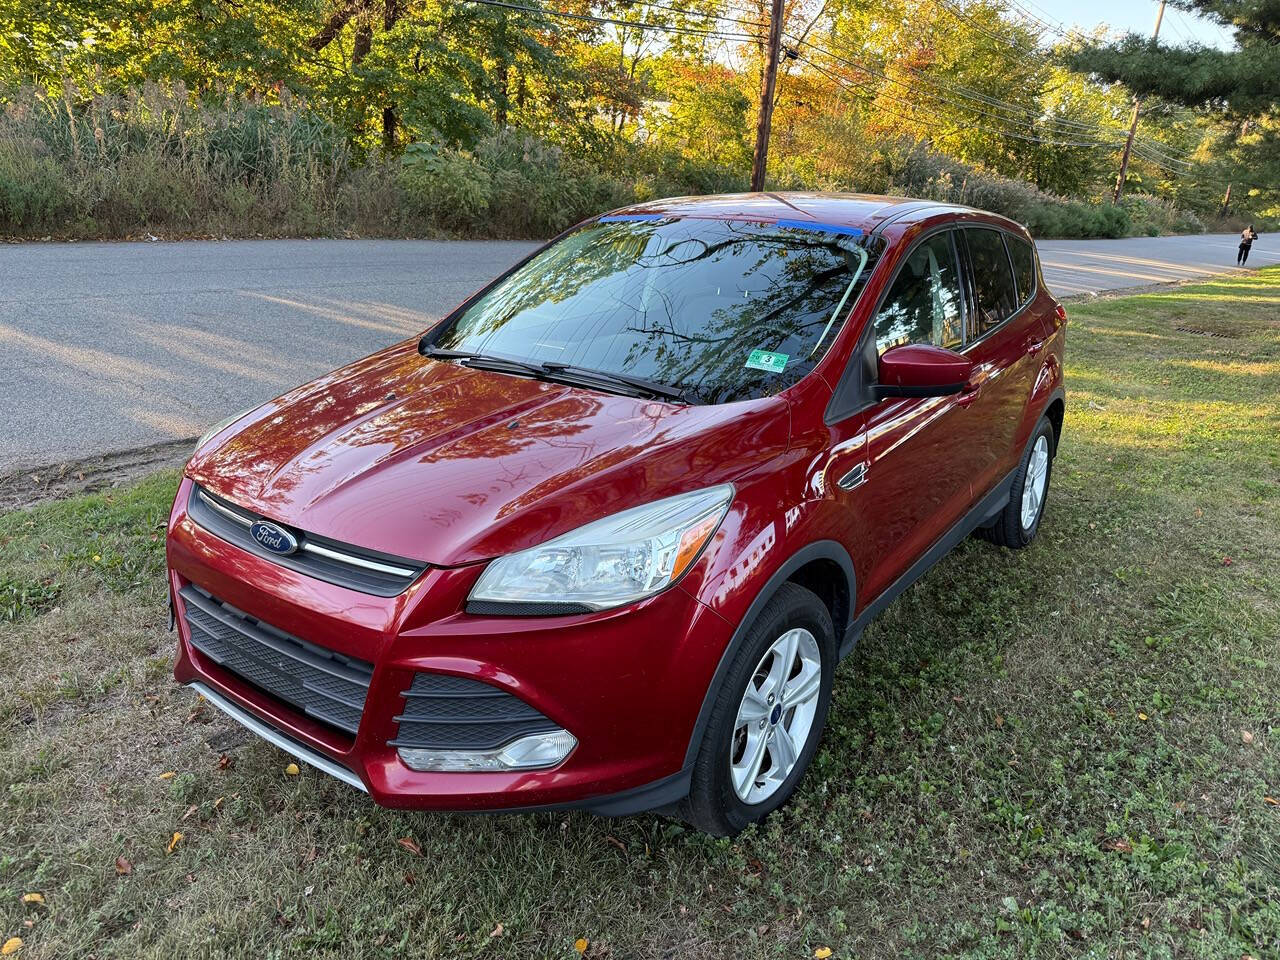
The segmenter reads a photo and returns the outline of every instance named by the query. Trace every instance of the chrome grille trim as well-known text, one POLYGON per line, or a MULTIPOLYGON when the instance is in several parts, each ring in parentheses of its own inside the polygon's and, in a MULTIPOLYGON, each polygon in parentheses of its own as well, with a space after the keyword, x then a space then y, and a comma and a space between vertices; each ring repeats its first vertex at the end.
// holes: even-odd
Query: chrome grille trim
POLYGON ((323 755, 293 740, 220 694, 201 681, 193 681, 187 685, 213 706, 260 737, 305 763, 334 777, 367 794, 368 789, 354 772, 323 755))
POLYGON ((416 575, 418 571, 412 568, 396 566, 371 560, 323 547, 311 542, 304 542, 299 549, 307 552, 371 570, 401 577, 411 577, 416 575))
POLYGON ((260 519, 274 521, 223 499, 194 484, 188 502, 188 514, 195 523, 214 534, 264 559, 328 582, 378 596, 394 596, 402 592, 427 569, 427 565, 380 554, 374 551, 344 545, 291 527, 286 528, 299 540, 297 552, 283 555, 265 550, 252 539, 249 532, 253 523, 260 519))

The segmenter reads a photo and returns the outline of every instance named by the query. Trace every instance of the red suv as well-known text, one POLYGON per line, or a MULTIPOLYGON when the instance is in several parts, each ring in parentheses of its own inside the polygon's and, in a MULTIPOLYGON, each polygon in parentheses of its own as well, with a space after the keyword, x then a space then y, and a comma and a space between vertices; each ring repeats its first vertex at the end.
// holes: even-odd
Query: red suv
POLYGON ((1037 534, 1063 417, 1064 310, 1044 288, 1033 243, 1020 225, 984 212, 923 201, 861 196, 751 194, 666 200, 602 216, 566 232, 473 296, 423 336, 358 361, 218 426, 199 442, 177 493, 166 539, 170 586, 180 637, 175 677, 266 739, 389 806, 460 810, 579 807, 613 815, 662 807, 715 834, 733 833, 783 804, 819 746, 835 669, 873 617, 971 531, 1005 547, 1025 547, 1037 534))

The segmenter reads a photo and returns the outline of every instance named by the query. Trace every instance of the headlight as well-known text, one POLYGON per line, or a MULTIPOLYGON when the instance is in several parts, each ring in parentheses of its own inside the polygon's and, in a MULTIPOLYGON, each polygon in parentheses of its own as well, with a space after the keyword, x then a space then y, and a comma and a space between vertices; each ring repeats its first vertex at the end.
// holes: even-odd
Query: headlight
POLYGON ((592 523, 536 547, 492 561, 468 598, 471 603, 511 605, 511 613, 519 613, 521 604, 553 613, 599 610, 623 605, 659 592, 679 578, 697 558, 724 518, 735 491, 727 484, 633 508, 592 523))
POLYGON ((219 422, 207 430, 197 441, 193 451, 198 450, 215 435, 222 430, 241 419, 258 407, 255 405, 219 422))

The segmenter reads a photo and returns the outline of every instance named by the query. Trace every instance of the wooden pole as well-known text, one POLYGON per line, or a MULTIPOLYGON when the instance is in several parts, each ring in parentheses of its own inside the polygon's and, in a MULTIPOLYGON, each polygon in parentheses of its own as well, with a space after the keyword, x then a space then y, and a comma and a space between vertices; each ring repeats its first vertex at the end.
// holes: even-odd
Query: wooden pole
MULTIPOLYGON (((1118 203, 1122 194, 1127 177, 1127 170, 1138 123, 1141 102, 1139 98, 1135 96, 1128 133, 1122 155, 1120 168, 1113 194, 1113 203, 1118 203)), ((1152 37, 1153 41, 1157 39, 1165 10, 1166 4, 1165 0, 1161 0, 1158 10, 1152 37)))
POLYGON ((767 159, 783 24, 783 10, 784 0, 772 0, 772 4, 766 63, 762 82, 760 106, 751 174, 751 190, 757 192, 765 189, 767 159))

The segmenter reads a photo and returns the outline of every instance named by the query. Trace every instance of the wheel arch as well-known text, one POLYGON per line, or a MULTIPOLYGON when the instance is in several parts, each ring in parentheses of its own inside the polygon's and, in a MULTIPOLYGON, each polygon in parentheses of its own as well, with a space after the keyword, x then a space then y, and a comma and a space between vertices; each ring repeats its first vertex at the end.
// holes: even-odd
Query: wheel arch
POLYGON ((1049 419, 1054 429, 1054 452, 1056 455, 1057 447, 1061 438, 1065 415, 1065 391, 1059 387, 1052 395, 1042 415, 1049 419))
POLYGON ((814 592, 828 608, 836 634, 837 647, 842 648, 845 634, 851 624, 853 607, 856 601, 856 577, 849 551, 835 540, 819 540, 800 548, 778 567, 754 598, 737 625, 720 659, 706 692, 687 746, 684 767, 689 768, 694 762, 715 701, 730 665, 745 639, 747 631, 761 610, 784 583, 793 582, 814 592))

